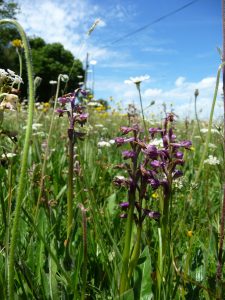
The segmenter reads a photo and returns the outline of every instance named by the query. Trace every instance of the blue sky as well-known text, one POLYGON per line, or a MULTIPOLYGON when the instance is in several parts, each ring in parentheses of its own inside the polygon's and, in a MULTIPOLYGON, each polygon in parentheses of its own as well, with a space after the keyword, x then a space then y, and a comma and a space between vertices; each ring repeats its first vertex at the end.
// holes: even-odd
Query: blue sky
MULTIPOLYGON (((193 113, 193 96, 195 89, 199 89, 198 109, 203 111, 199 114, 204 118, 208 116, 211 104, 217 70, 220 63, 220 58, 217 51, 217 47, 221 47, 222 41, 221 0, 200 0, 183 10, 145 29, 118 42, 114 42, 124 36, 190 2, 190 0, 141 0, 137 1, 129 0, 60 0, 35 0, 31 1, 25 0, 18 0, 21 7, 21 12, 17 17, 28 34, 42 37, 48 42, 60 42, 76 56, 83 60, 88 52, 91 60, 96 60, 98 64, 94 65, 95 89, 95 97, 108 100, 111 95, 117 103, 119 100, 125 109, 129 103, 134 103, 139 107, 137 91, 134 86, 127 85, 123 82, 128 78, 148 74, 150 79, 142 83, 141 87, 143 95, 144 104, 146 108, 153 99, 157 102, 153 110, 156 114, 161 111, 163 101, 169 106, 172 103, 177 113, 184 117, 193 113), (87 30, 98 17, 102 20, 88 39, 86 34, 87 30)), ((219 96, 216 111, 217 116, 222 114, 221 100, 219 96)), ((90 86, 92 85, 92 72, 89 76, 90 86)))

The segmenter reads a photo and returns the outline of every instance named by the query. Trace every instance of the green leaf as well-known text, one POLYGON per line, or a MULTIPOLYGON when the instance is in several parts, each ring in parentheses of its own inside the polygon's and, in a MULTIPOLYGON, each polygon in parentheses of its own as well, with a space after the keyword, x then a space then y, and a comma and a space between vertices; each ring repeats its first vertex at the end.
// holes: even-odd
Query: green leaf
POLYGON ((128 290, 118 297, 115 298, 115 300, 136 300, 134 297, 134 293, 133 289, 130 289, 128 290))
MULTIPOLYGON (((57 266, 55 262, 52 258, 50 254, 49 256, 49 284, 51 299, 59 299, 57 291, 58 290, 56 276, 57 270, 57 266)), ((53 253, 55 252, 54 247, 54 240, 52 240, 50 246, 53 253)))
POLYGON ((135 299, 148 300, 152 299, 153 296, 152 291, 152 285, 151 272, 152 274, 151 258, 148 247, 146 246, 143 251, 139 259, 139 263, 135 270, 135 290, 134 288, 135 295, 135 299))
POLYGON ((113 193, 113 194, 109 196, 106 200, 107 208, 110 215, 114 214, 116 205, 116 193, 113 193))

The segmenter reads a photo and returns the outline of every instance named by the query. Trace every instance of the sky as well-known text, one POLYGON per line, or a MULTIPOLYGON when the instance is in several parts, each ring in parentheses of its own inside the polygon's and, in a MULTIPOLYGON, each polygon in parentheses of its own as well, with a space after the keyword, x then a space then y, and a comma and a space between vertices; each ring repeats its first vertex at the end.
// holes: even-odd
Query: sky
MULTIPOLYGON (((194 91, 199 88, 199 96, 197 102, 198 111, 201 118, 207 118, 209 115, 215 86, 217 71, 221 61, 217 48, 222 48, 222 31, 221 0, 201 0, 195 1, 184 9, 165 18, 161 18, 193 1, 190 0, 137 0, 45 0, 18 0, 21 10, 17 18, 29 36, 41 36, 47 43, 60 42, 85 64, 85 56, 89 53, 89 61, 96 60, 96 65, 90 65, 89 82, 89 88, 94 87, 95 99, 102 98, 108 100, 113 96, 113 105, 119 102, 125 110, 130 102, 139 107, 139 99, 135 84, 129 85, 123 82, 131 77, 150 75, 149 79, 141 83, 141 89, 143 100, 143 104, 146 115, 152 113, 159 114, 162 110, 162 103, 166 103, 169 111, 171 104, 176 114, 183 118, 194 115, 194 91), (96 19, 101 20, 89 37, 87 32, 96 19), (149 108, 149 104, 155 100, 155 105, 149 108)), ((217 119, 223 114, 221 93, 222 89, 220 84, 215 115, 217 119)))

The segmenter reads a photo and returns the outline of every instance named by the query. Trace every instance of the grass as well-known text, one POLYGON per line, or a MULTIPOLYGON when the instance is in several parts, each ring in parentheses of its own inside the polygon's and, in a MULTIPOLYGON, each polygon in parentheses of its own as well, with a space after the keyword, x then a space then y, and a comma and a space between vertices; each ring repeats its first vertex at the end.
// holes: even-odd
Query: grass
MULTIPOLYGON (((136 129, 127 128, 134 134, 135 142, 126 143, 120 148, 109 142, 116 137, 121 137, 121 131, 127 130, 126 126, 132 126, 131 118, 116 112, 112 113, 89 108, 89 118, 87 124, 80 129, 76 123, 75 128, 86 135, 81 141, 78 133, 74 133, 74 119, 80 116, 72 105, 69 123, 66 116, 59 118, 55 113, 55 106, 33 111, 32 101, 28 110, 22 106, 18 112, 1 110, 0 145, 1 152, 0 165, 1 184, 0 195, 0 242, 0 299, 122 299, 126 300, 169 299, 224 299, 225 295, 224 268, 218 277, 218 265, 223 263, 224 254, 220 227, 220 213, 223 196, 224 172, 224 131, 223 124, 213 124, 213 111, 217 95, 221 65, 219 69, 210 118, 207 124, 196 119, 190 122, 171 122, 172 114, 149 124, 142 113, 142 120, 136 116, 136 121, 144 126, 145 136, 148 128, 163 128, 164 145, 160 147, 156 157, 146 156, 145 151, 155 151, 147 147, 145 143, 153 143, 152 137, 145 137, 136 129), (162 163, 152 176, 167 175, 159 188, 146 181, 147 171, 156 158, 162 163), (185 165, 179 157, 171 130, 173 130, 177 141, 192 140, 192 147, 178 146, 184 150, 185 165), (121 218, 121 209, 119 203, 129 201, 128 218, 121 218), (121 150, 130 150, 129 145, 136 154, 135 158, 123 160, 121 150), (184 175, 178 179, 174 179, 174 163, 181 165, 184 175), (141 219, 150 207, 151 212, 161 213, 160 217, 141 219), (116 175, 123 184, 114 185, 116 175), (99 141, 107 141, 104 147, 100 147, 99 141), (209 131, 204 137, 201 127, 209 131)), ((28 65, 30 80, 30 95, 33 100, 32 66, 28 65)))
MULTIPOLYGON (((20 225, 18 229, 20 233, 15 260, 14 294, 23 299, 114 299, 118 294, 121 267, 125 221, 118 216, 121 212, 118 204, 126 199, 126 189, 116 189, 112 183, 113 178, 121 172, 113 167, 122 162, 121 151, 115 146, 98 149, 97 144, 101 139, 108 140, 120 135, 119 131, 120 125, 127 125, 127 117, 110 114, 106 118, 102 118, 102 113, 91 111, 85 141, 79 141, 76 146, 73 209, 73 220, 70 245, 66 248, 64 244, 67 237, 66 228, 66 201, 68 169, 66 119, 55 116, 52 134, 50 140, 49 155, 46 166, 43 191, 36 220, 35 215, 39 191, 45 144, 50 124, 51 109, 45 113, 35 111, 34 122, 43 125, 33 133, 29 147, 28 162, 28 170, 25 177, 25 191, 20 218, 20 225), (85 217, 80 209, 81 205, 86 210, 85 217), (95 127, 101 123, 104 127, 95 127)), ((159 280, 156 276, 157 271, 163 268, 158 263, 158 254, 161 248, 160 235, 158 231, 158 223, 154 220, 148 219, 144 224, 141 236, 142 244, 138 261, 131 281, 132 287, 120 299, 152 299, 177 299, 215 299, 215 285, 218 248, 220 203, 222 198, 223 158, 222 136, 220 132, 212 134, 211 141, 217 147, 208 149, 210 153, 220 159, 221 164, 216 166, 204 165, 198 184, 194 184, 196 175, 204 146, 197 136, 193 136, 194 150, 187 154, 182 186, 174 186, 172 225, 172 237, 170 245, 172 256, 172 265, 163 265, 164 273, 171 280, 160 279, 160 298, 159 297, 159 280)), ((1 237, 0 272, 1 298, 6 298, 7 293, 5 272, 11 222, 15 206, 15 198, 19 176, 20 154, 23 146, 26 111, 19 114, 20 121, 18 126, 14 121, 16 115, 12 112, 6 112, 3 127, 10 131, 18 130, 18 142, 14 143, 5 136, 1 141, 1 151, 17 153, 15 157, 1 160, 1 221, 0 231, 1 237)), ((185 129, 184 124, 180 121, 176 126, 179 139, 190 137, 194 126, 194 122, 185 129)), ((158 191, 156 198, 150 198, 155 208, 159 208, 161 191, 158 191)), ((136 237, 136 230, 134 226, 131 238, 133 242, 136 237)))

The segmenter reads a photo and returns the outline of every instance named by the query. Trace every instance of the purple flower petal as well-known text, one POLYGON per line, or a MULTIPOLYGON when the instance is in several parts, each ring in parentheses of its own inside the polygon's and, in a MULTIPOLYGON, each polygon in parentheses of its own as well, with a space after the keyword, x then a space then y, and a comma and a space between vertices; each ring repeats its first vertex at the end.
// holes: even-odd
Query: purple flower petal
POLYGON ((118 205, 123 209, 127 209, 129 206, 129 202, 123 202, 118 205))
POLYGON ((183 158, 183 153, 179 151, 177 151, 174 155, 176 158, 181 159, 183 158))
POLYGON ((128 138, 126 139, 122 137, 119 137, 115 138, 115 143, 119 146, 125 144, 123 143, 133 142, 135 140, 134 137, 128 138))
POLYGON ((153 189, 157 189, 160 185, 160 181, 157 179, 149 179, 148 182, 151 186, 153 189))
POLYGON ((120 213, 120 218, 127 218, 128 214, 126 213, 122 213, 121 215, 120 213))
POLYGON ((158 154, 158 152, 156 146, 150 144, 148 145, 147 146, 145 150, 141 150, 150 158, 153 159, 157 158, 158 154))
POLYGON ((183 176, 183 172, 179 170, 175 170, 173 173, 173 179, 176 179, 182 176, 183 176))
POLYGON ((157 160, 152 160, 154 161, 150 161, 152 162, 150 163, 152 167, 157 168, 161 167, 162 166, 162 162, 161 162, 157 160))
POLYGON ((130 127, 123 126, 119 129, 122 131, 122 134, 126 134, 134 130, 132 129, 134 128, 130 127))
POLYGON ((161 215, 159 212, 155 211, 151 211, 147 209, 144 209, 144 211, 145 215, 151 218, 155 219, 159 219, 161 215))
POLYGON ((125 151, 123 151, 122 154, 124 159, 134 158, 136 156, 136 152, 135 151, 131 151, 127 150, 125 151))

